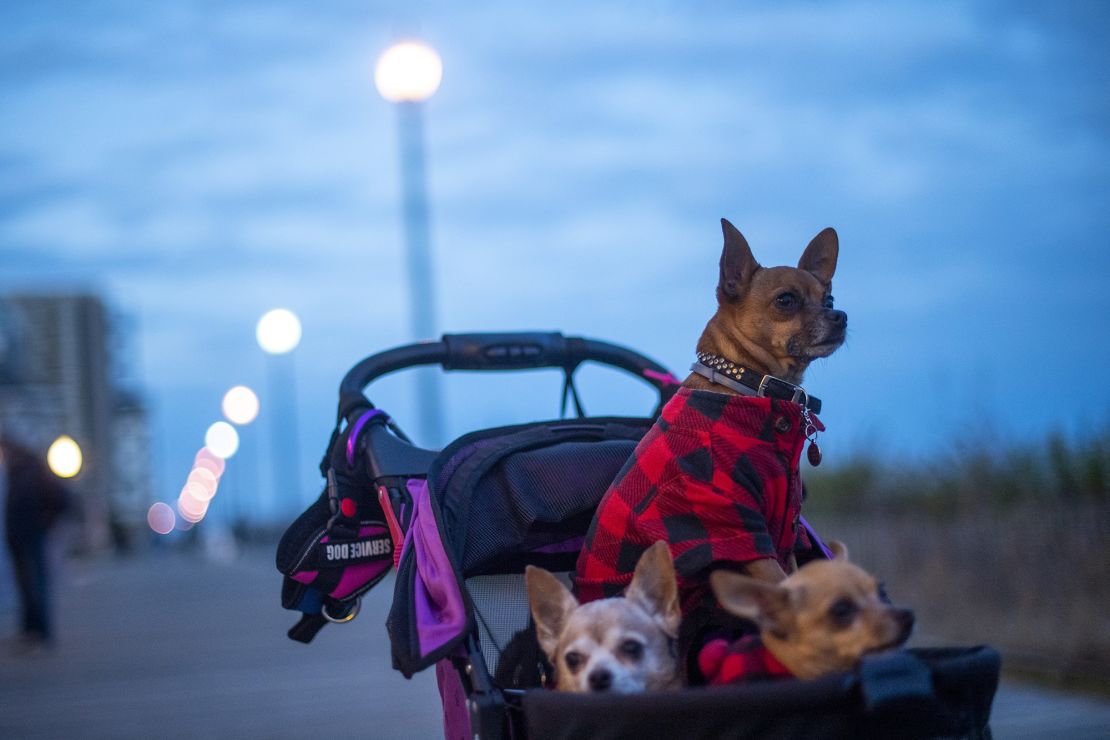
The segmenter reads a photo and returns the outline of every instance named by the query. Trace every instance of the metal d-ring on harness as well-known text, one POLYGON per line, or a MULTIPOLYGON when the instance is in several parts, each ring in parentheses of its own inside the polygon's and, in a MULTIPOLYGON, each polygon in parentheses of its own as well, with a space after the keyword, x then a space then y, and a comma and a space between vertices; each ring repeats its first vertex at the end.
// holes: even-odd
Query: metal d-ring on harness
POLYGON ((360 611, 362 597, 358 596, 349 606, 349 608, 345 614, 337 617, 329 613, 327 603, 321 603, 321 615, 329 622, 335 624, 343 624, 349 622, 355 618, 360 611))

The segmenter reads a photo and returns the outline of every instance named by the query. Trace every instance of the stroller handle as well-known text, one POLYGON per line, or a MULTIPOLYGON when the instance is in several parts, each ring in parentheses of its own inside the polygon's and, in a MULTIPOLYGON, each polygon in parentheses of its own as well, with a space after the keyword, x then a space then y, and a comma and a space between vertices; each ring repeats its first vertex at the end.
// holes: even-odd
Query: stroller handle
POLYGON ((510 333, 494 332, 489 333, 445 334, 441 340, 409 344, 369 356, 358 363, 346 375, 340 383, 340 415, 366 404, 363 389, 376 379, 391 372, 417 366, 440 364, 444 370, 500 371, 542 368, 562 368, 569 373, 584 361, 593 361, 623 370, 654 387, 663 402, 678 382, 665 368, 652 360, 628 348, 602 341, 578 337, 565 337, 559 332, 538 332, 510 333))

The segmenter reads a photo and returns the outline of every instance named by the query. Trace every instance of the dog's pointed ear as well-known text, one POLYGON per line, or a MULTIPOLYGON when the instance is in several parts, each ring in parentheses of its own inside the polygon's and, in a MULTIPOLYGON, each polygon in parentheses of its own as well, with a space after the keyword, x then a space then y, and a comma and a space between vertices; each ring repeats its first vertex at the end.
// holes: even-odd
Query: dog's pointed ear
POLYGON ((720 262, 720 274, 717 292, 719 302, 723 303, 737 299, 745 286, 759 266, 752 253, 746 240, 739 230, 723 217, 721 221, 724 238, 724 244, 720 262))
POLYGON ((786 589, 778 585, 726 570, 718 570, 710 573, 710 584, 719 602, 725 610, 756 623, 761 632, 767 632, 778 637, 784 637, 789 634, 793 619, 790 608, 790 595, 786 589))
POLYGON ((657 541, 642 554, 636 566, 632 580, 626 592, 626 598, 636 603, 651 615, 664 633, 673 638, 677 638, 681 615, 676 578, 672 555, 665 541, 657 541))
POLYGON ((829 540, 826 544, 831 552, 834 560, 849 561, 848 547, 843 542, 836 540, 829 540))
POLYGON ((537 638, 541 647, 552 662, 554 662, 559 640, 571 612, 578 606, 578 602, 567 587, 557 578, 547 570, 533 566, 527 566, 525 573, 526 584, 531 612, 536 626, 537 638))
POLYGON ((798 268, 809 272, 819 279, 823 285, 830 285, 836 268, 838 256, 838 237, 836 232, 833 228, 829 227, 824 229, 812 239, 799 261, 798 268))

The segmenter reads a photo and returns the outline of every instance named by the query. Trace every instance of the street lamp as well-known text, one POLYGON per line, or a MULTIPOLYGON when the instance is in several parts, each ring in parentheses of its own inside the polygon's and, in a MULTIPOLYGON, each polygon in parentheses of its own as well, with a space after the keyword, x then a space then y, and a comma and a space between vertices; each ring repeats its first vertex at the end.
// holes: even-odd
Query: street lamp
MULTIPOLYGON (((435 293, 431 262, 422 111, 422 104, 435 93, 442 79, 442 62, 433 48, 420 42, 408 41, 393 45, 380 56, 375 68, 375 85, 384 99, 395 104, 398 116, 402 190, 402 212, 406 244, 409 287, 411 332, 415 340, 431 340, 435 334, 435 293)), ((438 375, 429 368, 415 370, 417 399, 416 404, 421 440, 432 446, 442 443, 441 394, 438 375)))
POLYGON ((422 102, 432 96, 437 90, 442 78, 442 62, 436 51, 424 43, 413 41, 407 41, 395 44, 385 51, 379 59, 375 68, 375 83, 381 95, 389 102, 422 102))
POLYGON ((289 309, 279 308, 269 311, 262 316, 256 327, 256 337, 259 345, 267 355, 268 379, 267 385, 271 400, 268 406, 271 418, 271 454, 273 461, 273 489, 281 493, 280 499, 293 508, 300 506, 299 483, 299 445, 297 425, 296 392, 293 351, 299 345, 302 335, 300 319, 289 309))
POLYGON ((243 385, 233 387, 226 392, 222 400, 221 407, 226 418, 235 425, 243 426, 249 424, 257 417, 260 406, 258 398, 254 391, 243 385))
POLYGON ((239 447, 240 441, 238 433, 232 425, 224 421, 218 421, 209 426, 205 435, 205 447, 215 455, 225 461, 236 453, 239 447))
POLYGON ((174 528, 176 524, 176 516, 172 508, 164 502, 156 502, 148 509, 147 520, 149 525, 152 530, 158 534, 163 535, 169 534, 174 528))
POLYGON ((256 328, 256 337, 259 344, 265 352, 276 355, 285 354, 296 348, 300 341, 302 334, 301 324, 298 317, 290 310, 282 308, 276 308, 265 313, 260 319, 256 328))
POLYGON ((51 471, 60 478, 74 478, 80 471, 83 464, 83 456, 80 446, 69 435, 61 435, 52 442, 47 453, 47 464, 51 471))
MULTIPOLYGON (((238 385, 229 389, 222 399, 221 408, 226 419, 236 426, 245 426, 250 424, 256 419, 260 409, 258 396, 250 387, 238 385)), ((231 475, 234 493, 228 501, 229 507, 225 509, 229 514, 232 521, 242 520, 249 511, 248 504, 243 499, 243 493, 237 484, 242 479, 236 468, 231 475)), ((257 480, 258 466, 257 457, 250 455, 243 455, 249 459, 253 465, 254 476, 257 480)), ((278 337, 267 336, 267 332, 262 333, 269 345, 278 337)), ((222 468, 216 475, 218 479, 222 472, 222 468)))

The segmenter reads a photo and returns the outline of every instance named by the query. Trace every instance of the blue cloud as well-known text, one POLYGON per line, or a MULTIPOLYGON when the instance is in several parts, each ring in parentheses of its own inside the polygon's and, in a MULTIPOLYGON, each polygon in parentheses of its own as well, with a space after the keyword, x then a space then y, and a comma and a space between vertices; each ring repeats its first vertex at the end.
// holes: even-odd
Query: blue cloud
MULTIPOLYGON (((0 13, 8 39, 0 55, 0 89, 7 114, 0 124, 0 286, 90 279, 138 319, 143 372, 158 410, 162 482, 172 488, 226 386, 265 377, 253 339, 254 318, 274 304, 300 311, 307 330, 299 361, 303 456, 310 461, 326 437, 337 380, 359 355, 407 340, 407 294, 398 211, 395 121, 370 84, 373 55, 399 31, 414 29, 438 45, 447 63, 443 87, 426 108, 439 321, 446 330, 556 328, 629 342, 681 371, 710 311, 721 215, 737 222, 766 264, 792 263, 820 227, 837 226, 843 243, 836 297, 853 318, 850 346, 811 370, 809 384, 826 400, 830 455, 878 436, 895 449, 937 450, 985 407, 1000 430, 1021 436, 1106 415, 1110 393, 1097 382, 1110 368, 1104 337, 1106 253, 1110 111, 1101 74, 1109 60, 1108 13, 1103 4, 788 3, 771 6, 727 3, 573 4, 555 8, 429 3, 402 10, 351 2, 310 9, 298 3, 210 3, 8 4, 0 13), (1090 392, 1070 397, 1029 386, 1031 364, 1045 377, 1076 377, 1090 392)), ((447 396, 451 430, 551 414, 557 391, 527 392, 529 377, 478 404, 481 381, 452 379, 447 396)), ((411 413, 411 397, 401 380, 386 385, 399 419, 411 413)), ((592 391, 638 409, 637 391, 606 391, 599 379, 592 391)))

